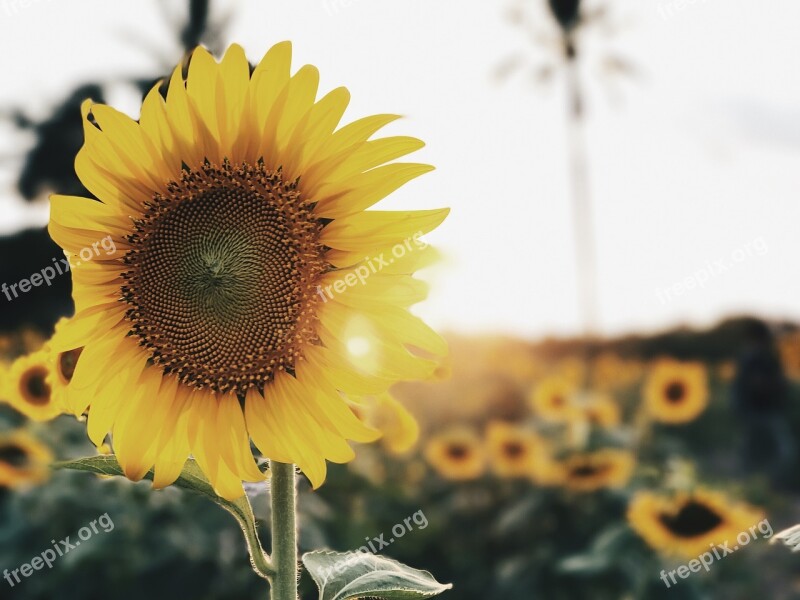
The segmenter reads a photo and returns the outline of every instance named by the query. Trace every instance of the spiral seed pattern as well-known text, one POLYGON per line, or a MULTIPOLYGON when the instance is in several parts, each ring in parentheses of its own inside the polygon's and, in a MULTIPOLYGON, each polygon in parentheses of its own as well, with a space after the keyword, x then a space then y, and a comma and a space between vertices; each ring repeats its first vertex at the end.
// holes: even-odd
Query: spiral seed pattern
POLYGON ((281 171, 268 171, 261 165, 232 165, 226 161, 220 166, 207 164, 195 171, 185 171, 180 181, 169 183, 166 194, 154 196, 141 219, 134 221, 134 232, 128 238, 133 248, 123 258, 128 270, 123 275, 122 298, 129 306, 126 317, 141 345, 149 350, 153 363, 176 376, 186 385, 242 395, 251 387, 263 388, 278 369, 292 371, 306 344, 316 342, 314 309, 319 298, 315 290, 317 277, 328 269, 319 237, 323 226, 299 193, 297 182, 284 182, 281 171))

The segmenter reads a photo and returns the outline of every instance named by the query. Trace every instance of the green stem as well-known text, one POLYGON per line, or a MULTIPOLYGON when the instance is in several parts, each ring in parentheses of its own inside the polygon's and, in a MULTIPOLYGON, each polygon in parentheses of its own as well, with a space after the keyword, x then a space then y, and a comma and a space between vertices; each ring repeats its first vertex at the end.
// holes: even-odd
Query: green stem
POLYGON ((271 465, 272 547, 272 562, 275 572, 272 582, 271 600, 297 600, 298 593, 296 507, 295 467, 291 464, 280 463, 273 461, 271 465))

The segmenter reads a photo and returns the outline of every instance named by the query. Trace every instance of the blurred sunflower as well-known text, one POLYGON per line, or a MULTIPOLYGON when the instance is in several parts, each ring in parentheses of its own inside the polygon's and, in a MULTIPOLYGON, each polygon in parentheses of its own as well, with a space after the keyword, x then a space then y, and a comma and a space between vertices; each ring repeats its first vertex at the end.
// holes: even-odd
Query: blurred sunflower
POLYGON ((63 412, 62 408, 54 399, 49 381, 50 375, 50 357, 46 350, 40 350, 34 353, 17 358, 12 365, 8 376, 7 387, 8 402, 16 410, 32 420, 39 421, 46 421, 54 418, 63 412))
POLYGON ((9 386, 10 380, 10 365, 4 360, 0 358, 0 403, 9 402, 8 398, 10 394, 9 386))
POLYGON ((631 385, 637 381, 640 376, 642 371, 641 364, 633 360, 624 360, 617 355, 612 353, 607 352, 599 355, 594 361, 592 367, 592 380, 595 387, 606 390, 631 385))
MULTIPOLYGON (((72 409, 72 402, 68 399, 69 389, 69 385, 73 378, 77 364, 83 348, 78 348, 56 352, 51 351, 48 343, 47 350, 50 356, 50 361, 49 376, 47 381, 52 391, 53 401, 64 411, 72 409)), ((61 329, 65 327, 68 321, 67 319, 61 319, 55 326, 55 334, 57 337, 61 329)))
POLYGON ((672 495, 662 495, 647 491, 639 492, 632 500, 628 510, 628 520, 632 528, 655 550, 665 555, 687 558, 695 558, 711 546, 735 539, 739 533, 758 523, 764 517, 759 511, 751 507, 734 502, 720 493, 703 489, 697 489, 691 492, 682 491, 672 495))
POLYGON ((735 362, 731 361, 726 361, 719 364, 717 368, 717 376, 723 381, 727 382, 731 382, 734 378, 736 374, 736 366, 735 362))
POLYGON ((49 231, 76 266, 72 271, 76 314, 50 342, 54 353, 81 349, 70 385, 70 411, 80 415, 89 405, 88 434, 96 445, 111 431, 116 455, 127 477, 137 481, 154 465, 154 487, 172 484, 191 452, 220 495, 230 499, 243 495, 242 482, 264 480, 250 449, 250 437, 264 455, 278 462, 296 463, 316 488, 326 479, 326 461, 347 462, 355 455, 346 440, 369 442, 380 434, 357 419, 343 398, 383 393, 395 381, 428 378, 447 349, 445 342, 407 309, 426 295, 426 286, 410 276, 436 256, 418 238, 443 222, 448 210, 390 212, 366 210, 409 181, 433 169, 426 164, 388 162, 422 148, 423 142, 410 137, 369 138, 397 116, 379 114, 336 129, 350 99, 346 88, 337 88, 316 102, 319 72, 308 64, 291 76, 291 44, 276 44, 252 71, 241 47, 232 45, 219 64, 203 47, 193 51, 185 77, 180 65, 174 70, 164 99, 157 84, 145 98, 138 123, 110 107, 86 101, 82 107, 85 142, 74 163, 80 180, 101 201, 53 195, 49 231), (87 248, 97 248, 102 240, 104 250, 86 261, 87 248))
POLYGON ((581 412, 584 418, 590 423, 598 427, 613 427, 620 424, 621 418, 621 414, 619 404, 615 401, 613 397, 607 394, 596 393, 591 395, 582 408, 581 412))
POLYGON ((565 470, 562 464, 556 459, 552 445, 547 440, 540 440, 539 448, 534 456, 530 476, 531 481, 535 484, 541 486, 554 486, 563 485, 565 478, 565 470))
POLYGON ((395 398, 388 392, 380 395, 366 397, 356 402, 351 403, 351 407, 359 418, 368 425, 381 432, 381 443, 389 453, 399 455, 406 453, 414 447, 419 437, 419 425, 411 413, 395 398))
POLYGON ((41 483, 47 480, 50 474, 49 464, 53 461, 53 456, 49 449, 35 438, 23 430, 17 430, 10 433, 0 434, 0 487, 14 488, 41 483))
POLYGON ((669 359, 660 359, 651 370, 644 385, 644 394, 646 405, 651 415, 660 422, 674 424, 689 422, 698 416, 705 410, 708 400, 708 391, 706 370, 702 364, 694 362, 680 362, 669 359))
POLYGON ((473 430, 461 426, 433 435, 427 442, 424 453, 428 462, 442 477, 452 480, 470 480, 478 478, 485 472, 486 464, 485 450, 481 440, 473 430))
POLYGON ((556 372, 558 376, 565 380, 575 388, 580 387, 584 381, 586 376, 587 365, 583 359, 575 356, 571 356, 560 361, 556 366, 556 372))
POLYGON ((800 379, 800 332, 795 332, 781 338, 779 342, 779 350, 784 368, 788 376, 794 379, 800 379))
POLYGON ((542 444, 534 433, 523 427, 500 421, 492 421, 487 425, 486 438, 487 453, 494 471, 501 477, 513 478, 530 477, 534 471, 537 454, 542 451, 542 444))
POLYGON ((541 381, 533 390, 529 398, 530 405, 538 416, 546 421, 565 422, 575 415, 575 407, 571 397, 575 391, 575 384, 568 379, 558 376, 551 376, 541 381))
POLYGON ((568 489, 578 492, 590 492, 606 488, 616 488, 625 486, 629 481, 634 469, 635 463, 634 455, 628 451, 607 448, 595 452, 571 455, 563 461, 564 476, 563 483, 568 489))
POLYGON ((530 384, 543 374, 543 364, 532 354, 530 349, 526 344, 503 339, 487 342, 488 347, 486 351, 486 365, 489 370, 494 373, 506 375, 514 381, 520 384, 530 384))
POLYGON ((25 354, 26 353, 31 353, 42 348, 47 339, 38 331, 25 326, 19 333, 20 343, 25 354))

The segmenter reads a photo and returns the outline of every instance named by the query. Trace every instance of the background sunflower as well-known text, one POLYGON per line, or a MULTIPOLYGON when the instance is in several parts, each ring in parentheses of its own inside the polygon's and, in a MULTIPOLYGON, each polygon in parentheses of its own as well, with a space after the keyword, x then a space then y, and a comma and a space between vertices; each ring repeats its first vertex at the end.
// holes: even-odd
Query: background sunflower
POLYGON ((728 498, 723 494, 702 488, 687 492, 660 495, 649 492, 641 492, 634 497, 629 508, 628 519, 634 530, 654 549, 665 554, 689 559, 694 558, 714 547, 728 542, 738 550, 737 537, 741 532, 748 532, 750 528, 757 526, 764 517, 762 512, 728 498))
POLYGON ((485 448, 482 441, 476 432, 466 427, 458 427, 441 432, 431 437, 426 444, 424 453, 429 465, 439 473, 443 478, 454 480, 471 480, 480 477, 486 469, 486 459, 485 448))
POLYGON ((49 464, 53 461, 53 456, 49 448, 30 434, 21 430, 17 430, 0 435, 0 488, 6 488, 11 489, 41 484, 48 480, 50 476, 49 464))
POLYGON ((681 362, 668 359, 659 359, 652 368, 647 378, 643 392, 648 409, 653 418, 661 422, 671 424, 684 423, 692 420, 705 410, 708 400, 707 375, 704 365, 694 362, 681 362))
POLYGON ((52 419, 63 412, 63 407, 56 401, 51 383, 51 376, 52 368, 49 354, 44 349, 34 353, 17 358, 9 369, 6 390, 8 401, 12 407, 27 417, 37 421, 44 421, 52 419))

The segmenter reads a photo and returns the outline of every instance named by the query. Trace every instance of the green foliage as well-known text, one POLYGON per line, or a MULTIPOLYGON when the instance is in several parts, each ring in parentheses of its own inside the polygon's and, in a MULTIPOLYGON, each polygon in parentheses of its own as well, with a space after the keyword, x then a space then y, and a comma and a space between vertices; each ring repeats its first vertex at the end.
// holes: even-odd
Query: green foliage
MULTIPOLYGON (((247 496, 243 496, 233 501, 226 500, 218 496, 194 459, 189 458, 180 475, 173 485, 209 500, 227 511, 235 518, 241 529, 246 541, 254 570, 261 577, 268 578, 272 571, 267 557, 262 550, 254 514, 247 496)), ((54 463, 53 468, 81 471, 107 476, 124 476, 122 469, 113 455, 82 458, 54 463)), ((152 480, 153 474, 152 470, 145 475, 145 479, 152 480)))

